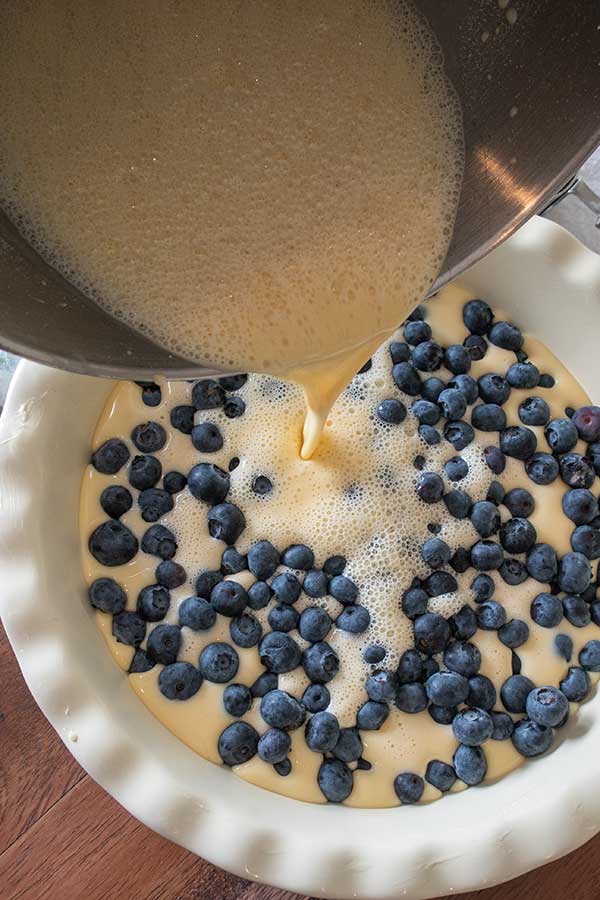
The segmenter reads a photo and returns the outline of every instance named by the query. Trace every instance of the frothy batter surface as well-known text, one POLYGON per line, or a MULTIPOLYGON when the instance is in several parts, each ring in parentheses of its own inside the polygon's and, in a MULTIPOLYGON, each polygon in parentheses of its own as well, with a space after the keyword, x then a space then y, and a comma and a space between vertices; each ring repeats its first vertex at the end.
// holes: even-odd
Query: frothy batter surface
POLYGON ((104 2, 8 0, 0 6, 0 204, 42 255, 110 311, 176 353, 229 370, 274 373, 304 383, 318 419, 364 361, 426 292, 444 259, 457 207, 463 160, 461 114, 435 40, 408 3, 383 0, 261 0, 248 4, 209 0, 104 2))
MULTIPOLYGON (((327 708, 342 728, 355 729, 357 710, 367 701, 366 678, 379 670, 395 673, 405 651, 414 648, 414 621, 406 615, 403 599, 414 581, 421 587, 433 572, 422 556, 423 543, 436 534, 455 556, 440 569, 452 579, 445 594, 430 589, 426 608, 447 620, 466 606, 476 612, 482 606, 471 587, 476 574, 467 553, 481 539, 470 518, 451 516, 445 502, 425 503, 415 490, 422 472, 439 473, 446 496, 453 489, 468 492, 471 503, 518 486, 528 489, 536 505, 528 516, 538 543, 549 542, 561 558, 570 551, 574 526, 560 506, 569 486, 559 477, 543 487, 529 479, 522 461, 506 456, 504 472, 495 475, 486 462, 484 448, 499 445, 498 433, 475 430, 475 439, 457 452, 444 436, 445 417, 436 424, 440 442, 431 446, 418 434, 419 423, 409 408, 416 398, 399 391, 391 372, 390 345, 386 344, 374 355, 371 368, 356 376, 331 411, 322 442, 311 462, 298 458, 304 406, 299 388, 265 376, 252 376, 234 390, 223 391, 215 409, 191 410, 192 384, 170 382, 144 388, 125 382, 115 388, 94 436, 94 449, 115 436, 122 439, 132 455, 139 454, 130 437, 133 428, 149 419, 165 427, 166 443, 153 455, 162 465, 161 489, 169 472, 189 473, 199 462, 213 463, 230 476, 227 500, 244 512, 245 526, 234 543, 241 560, 207 532, 207 506, 185 488, 174 495, 174 509, 159 520, 173 532, 178 546, 173 560, 185 568, 184 583, 169 590, 170 605, 160 623, 180 624, 180 604, 193 593, 199 573, 220 572, 249 590, 257 579, 248 569, 247 553, 258 541, 269 540, 281 554, 290 545, 305 544, 315 553, 312 568, 320 571, 326 560, 339 553, 347 559, 343 574, 359 588, 356 603, 368 610, 371 624, 357 635, 333 624, 325 639, 339 657, 339 671, 326 685, 331 697, 327 708), (173 407, 187 407, 191 424, 213 426, 210 436, 221 435, 223 445, 209 453, 195 449, 190 436, 170 424, 173 407), (400 400, 409 410, 400 424, 384 424, 375 411, 384 399, 400 400), (467 466, 467 475, 451 481, 444 464, 458 455, 467 466), (384 648, 385 656, 376 665, 365 662, 364 651, 375 644, 384 648)), ((477 627, 468 640, 482 654, 478 673, 490 679, 498 693, 492 709, 506 711, 499 693, 506 680, 518 669, 536 685, 558 685, 578 663, 578 651, 600 631, 590 620, 596 585, 584 591, 586 615, 575 625, 572 612, 550 628, 532 619, 531 601, 543 591, 564 598, 555 581, 546 585, 526 575, 526 553, 504 553, 524 568, 522 583, 510 585, 496 569, 487 572, 506 620, 521 619, 529 629, 528 639, 514 650, 501 640, 497 629, 477 627), (556 636, 572 644, 570 662, 556 650, 556 636)), ((234 678, 221 684, 206 680, 185 703, 167 699, 158 688, 162 664, 129 676, 131 686, 159 719, 194 750, 219 763, 218 736, 236 720, 224 710, 223 698, 228 682, 252 686, 264 670, 257 647, 239 647, 230 633, 231 620, 219 614, 209 630, 181 629, 178 659, 198 667, 199 653, 209 644, 225 642, 235 647, 240 665, 234 678)), ((348 762, 354 785, 346 803, 359 806, 389 806, 398 802, 393 780, 404 771, 424 777, 432 759, 452 765, 458 743, 451 726, 434 720, 429 709, 410 713, 391 701, 387 719, 379 730, 360 729, 361 759, 348 762)), ((114 578, 127 593, 127 611, 139 610, 138 592, 155 582, 156 556, 140 551, 126 566, 100 566, 86 545, 91 532, 107 520, 98 498, 107 485, 127 484, 127 465, 114 475, 101 474, 90 465, 83 483, 81 531, 87 583, 101 576, 114 578)), ((257 755, 235 768, 238 775, 262 786, 303 800, 324 801, 316 779, 324 756, 307 748, 303 727, 291 729, 290 774, 282 775, 257 755)), ((526 337, 524 351, 543 374, 556 380, 554 387, 512 388, 502 407, 509 425, 521 425, 519 405, 533 394, 548 403, 548 418, 565 418, 565 408, 586 404, 586 394, 556 359, 534 339, 526 337)), ((443 347, 462 343, 467 334, 460 315, 468 295, 456 286, 426 304, 426 321, 443 347)), ((504 774, 523 760, 509 738, 483 742, 488 780, 504 774)), ((514 352, 489 343, 483 358, 469 362, 469 375, 476 380, 488 372, 503 376, 516 359, 514 352)), ((324 596, 308 596, 305 589, 286 609, 292 617, 309 607, 325 608, 334 622, 346 608, 327 590, 324 596)), ((98 611, 98 623, 116 660, 127 670, 134 659, 134 647, 113 639, 111 615, 98 611)), ((310 682, 301 665, 278 675, 277 688, 300 700, 310 682)), ((119 520, 140 538, 151 524, 141 518, 140 494, 129 485, 133 506, 119 520)), ((266 634, 274 629, 273 609, 287 606, 271 596, 263 608, 246 608, 266 634)), ((240 718, 264 734, 259 698, 240 718)), ((309 575, 281 562, 266 581, 284 572, 296 575, 300 586, 309 575)), ((540 451, 548 452, 543 426, 530 426, 540 451)), ((453 375, 443 366, 420 375, 450 381, 453 375)), ((288 633, 302 650, 309 647, 295 623, 288 633)), ((434 799, 441 791, 426 779, 422 799, 434 799)), ((501 521, 508 522, 512 514, 496 495, 501 521)), ((148 623, 140 646, 147 649, 154 624, 148 623)), ((431 665, 447 668, 443 655, 435 653, 431 665)), ((470 423, 474 408, 470 402, 463 419, 470 423)), ((573 452, 586 451, 579 440, 573 452)), ((515 723, 525 716, 511 712, 515 723)), ((451 788, 465 786, 459 777, 451 788)))

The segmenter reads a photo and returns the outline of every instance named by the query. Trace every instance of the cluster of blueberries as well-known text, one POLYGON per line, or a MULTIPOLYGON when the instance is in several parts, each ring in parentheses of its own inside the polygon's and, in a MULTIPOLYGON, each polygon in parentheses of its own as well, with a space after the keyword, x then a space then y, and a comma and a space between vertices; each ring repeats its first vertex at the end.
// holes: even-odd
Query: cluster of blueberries
MULTIPOLYGON (((504 607, 493 598, 495 583, 488 573, 496 569, 508 585, 518 585, 530 576, 548 587, 531 602, 530 619, 541 627, 556 628, 563 618, 578 627, 600 622, 600 606, 589 562, 600 557, 600 509, 590 489, 600 466, 600 407, 567 410, 565 419, 551 419, 547 402, 533 395, 519 405, 520 426, 507 427, 504 405, 512 389, 551 388, 555 382, 526 359, 521 332, 509 322, 494 322, 493 312, 482 299, 466 303, 462 315, 469 334, 463 344, 444 348, 435 343, 420 307, 404 325, 405 342, 390 343, 393 380, 403 394, 417 398, 412 405, 422 440, 430 446, 446 438, 458 453, 475 438, 474 430, 499 433, 498 443, 485 448, 485 461, 496 476, 503 472, 507 456, 523 461, 525 472, 534 483, 545 485, 560 477, 566 486, 562 508, 573 524, 572 551, 559 558, 551 545, 539 543, 531 518, 535 499, 525 487, 507 491, 494 480, 485 499, 475 501, 457 486, 446 492, 441 476, 425 469, 425 456, 416 456, 418 496, 427 504, 443 503, 450 516, 469 518, 479 538, 471 547, 452 550, 438 535, 442 526, 433 522, 421 552, 431 574, 414 580, 401 599, 402 612, 414 623, 414 646, 404 652, 396 669, 383 668, 387 648, 373 643, 363 653, 371 671, 365 682, 366 700, 357 712, 355 727, 343 728, 328 708, 331 698, 326 684, 339 672, 339 657, 326 639, 333 627, 360 635, 370 626, 369 611, 358 603, 358 588, 344 573, 346 558, 333 555, 317 569, 313 549, 296 544, 281 552, 268 540, 256 542, 244 556, 234 546, 246 526, 242 509, 227 501, 231 472, 240 462, 234 457, 226 470, 202 461, 187 473, 163 472, 156 454, 167 442, 163 426, 151 421, 135 427, 130 439, 140 453, 132 459, 125 441, 107 440, 91 457, 99 472, 114 474, 129 462, 128 475, 144 521, 152 523, 141 538, 141 550, 157 557, 156 582, 141 589, 135 612, 126 611, 126 594, 114 579, 98 578, 89 589, 91 605, 112 615, 115 639, 136 647, 129 672, 143 672, 160 663, 159 688, 168 699, 184 700, 196 694, 204 680, 227 685, 222 698, 226 712, 237 719, 222 732, 217 747, 224 763, 233 767, 257 755, 283 776, 290 773, 290 732, 303 726, 307 747, 323 756, 317 782, 328 801, 341 802, 353 791, 353 768, 369 769, 359 732, 380 729, 393 705, 411 715, 426 710, 437 723, 451 726, 458 743, 452 764, 431 759, 424 778, 441 791, 449 791, 457 777, 470 786, 481 782, 486 775, 485 741, 510 739, 522 756, 533 757, 549 749, 555 729, 567 721, 570 701, 581 701, 590 690, 589 671, 600 671, 600 641, 588 641, 558 687, 537 686, 522 674, 518 650, 530 637, 527 621, 507 618, 504 607), (173 508, 173 495, 186 487, 197 500, 207 505, 208 533, 225 544, 219 571, 202 571, 195 580, 195 594, 179 604, 179 625, 155 624, 142 650, 148 624, 162 621, 170 606, 170 591, 187 582, 187 573, 174 559, 178 545, 172 531, 157 521, 173 508), (493 630, 512 653, 513 673, 500 688, 503 710, 498 710, 495 684, 479 672, 482 657, 471 639, 478 629, 493 630), (178 660, 182 625, 201 632, 213 627, 218 614, 229 618, 231 643, 215 642, 202 649, 197 666, 178 660), (458 590, 455 573, 476 572, 472 585, 474 601, 447 619, 428 610, 429 599, 458 590), (489 342, 515 352, 515 363, 503 375, 485 374, 476 381, 468 373, 472 361, 484 358, 489 342), (256 647, 264 670, 252 686, 234 682, 240 663, 235 647, 256 647), (311 683, 300 700, 278 688, 278 675, 302 667, 311 683), (311 598, 333 597, 341 606, 335 621, 318 605, 298 613, 294 606, 302 593, 311 598), (257 697, 267 730, 262 736, 242 718, 257 697), (247 589, 225 577, 248 570, 257 580, 247 589), (537 451, 537 436, 527 425, 544 426, 548 451, 537 451), (252 613, 270 605, 267 633, 252 613), (454 376, 447 384, 431 373, 444 367, 454 376), (292 635, 294 630, 309 644, 303 651, 292 635), (580 439, 588 445, 584 455, 574 449, 580 439), (501 504, 512 518, 502 522, 501 504)), ((170 415, 172 426, 187 434, 200 454, 214 453, 223 447, 222 431, 212 422, 194 423, 196 410, 222 409, 229 418, 243 415, 246 406, 238 393, 247 379, 242 375, 194 383, 190 405, 175 406, 170 415)), ((129 562, 140 548, 136 536, 119 519, 134 504, 130 489, 112 484, 101 493, 100 503, 109 518, 89 538, 90 553, 105 567, 129 562)), ((418 802, 425 788, 422 776, 404 771, 393 783, 401 803, 418 802)), ((388 428, 402 423, 408 414, 404 401, 391 397, 378 404, 375 417, 388 428)), ((445 464, 446 477, 456 485, 468 475, 468 463, 458 454, 445 464)), ((574 652, 571 637, 558 633, 555 638, 556 651, 570 664, 574 652)), ((141 382, 142 398, 149 407, 161 403, 160 386, 141 382)), ((258 474, 251 485, 255 493, 268 495, 273 486, 267 475, 258 474)))

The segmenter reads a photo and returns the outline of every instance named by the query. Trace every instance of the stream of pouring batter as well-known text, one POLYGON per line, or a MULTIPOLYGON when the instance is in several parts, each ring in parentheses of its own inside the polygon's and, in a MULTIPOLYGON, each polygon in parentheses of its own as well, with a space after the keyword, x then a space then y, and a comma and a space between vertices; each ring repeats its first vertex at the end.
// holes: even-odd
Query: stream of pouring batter
POLYGON ((100 5, 89 0, 4 0, 0 7, 0 204, 42 255, 112 313, 176 353, 224 371, 268 372, 301 382, 308 403, 301 456, 311 457, 334 399, 364 362, 425 294, 443 262, 454 220, 463 166, 461 113, 434 36, 406 0, 259 0, 244 5, 230 0, 107 0, 100 5))

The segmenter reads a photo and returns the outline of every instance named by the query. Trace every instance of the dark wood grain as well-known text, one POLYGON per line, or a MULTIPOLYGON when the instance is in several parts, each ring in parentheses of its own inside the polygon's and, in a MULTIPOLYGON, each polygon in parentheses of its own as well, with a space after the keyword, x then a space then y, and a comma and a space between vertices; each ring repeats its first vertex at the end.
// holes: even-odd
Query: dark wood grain
MULTIPOLYGON (((301 896, 246 881, 228 874, 155 834, 130 816, 88 777, 69 754, 37 708, 23 680, 7 640, 0 625, 0 897, 4 900, 199 900, 307 900, 301 896)), ((600 835, 568 857, 497 888, 461 895, 462 900, 598 900, 600 896, 600 835)))

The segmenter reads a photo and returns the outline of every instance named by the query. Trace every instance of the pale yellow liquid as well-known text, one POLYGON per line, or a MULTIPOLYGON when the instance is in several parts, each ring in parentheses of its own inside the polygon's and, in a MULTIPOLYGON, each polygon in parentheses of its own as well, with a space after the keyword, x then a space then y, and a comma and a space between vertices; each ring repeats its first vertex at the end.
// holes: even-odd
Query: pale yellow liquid
POLYGON ((225 370, 274 373, 302 384, 310 409, 305 423, 303 457, 311 456, 332 403, 354 373, 424 294, 440 268, 452 229, 463 163, 461 114, 433 36, 405 0, 256 0, 241 5, 230 0, 104 0, 3 0, 0 11, 0 203, 44 256, 103 306, 172 351, 225 370))

